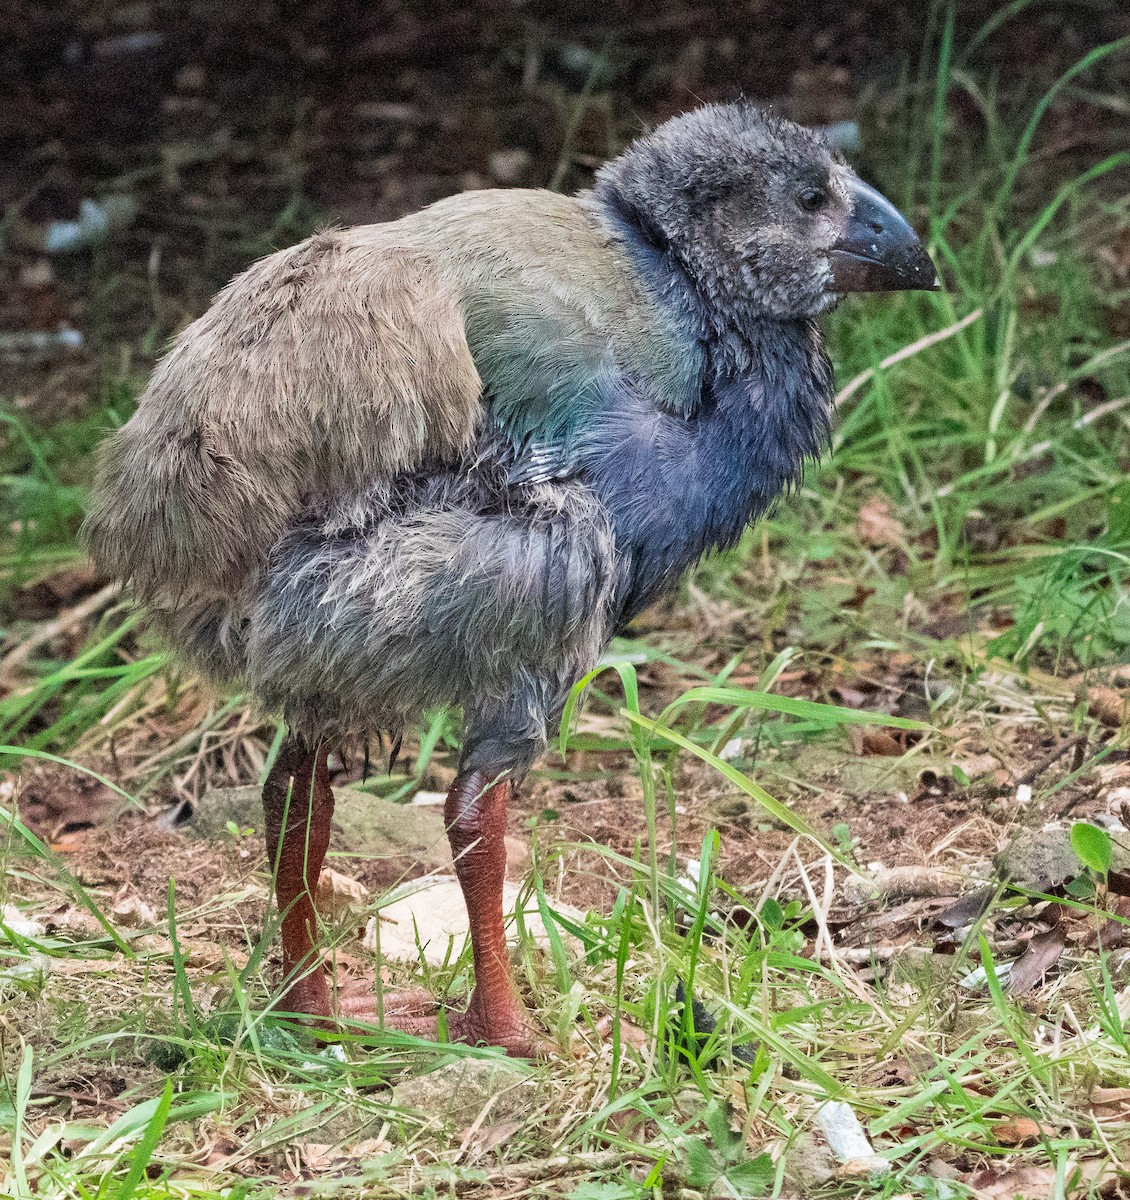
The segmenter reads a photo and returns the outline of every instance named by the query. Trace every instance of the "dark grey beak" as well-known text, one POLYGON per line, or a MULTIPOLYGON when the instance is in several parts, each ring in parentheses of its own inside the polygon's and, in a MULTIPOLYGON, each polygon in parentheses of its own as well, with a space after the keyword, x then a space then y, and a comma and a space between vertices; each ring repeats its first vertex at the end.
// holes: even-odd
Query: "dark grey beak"
POLYGON ((881 193, 859 180, 852 180, 852 209, 842 235, 830 252, 833 275, 831 290, 838 293, 907 290, 934 290, 940 285, 933 264, 914 231, 903 216, 881 193))

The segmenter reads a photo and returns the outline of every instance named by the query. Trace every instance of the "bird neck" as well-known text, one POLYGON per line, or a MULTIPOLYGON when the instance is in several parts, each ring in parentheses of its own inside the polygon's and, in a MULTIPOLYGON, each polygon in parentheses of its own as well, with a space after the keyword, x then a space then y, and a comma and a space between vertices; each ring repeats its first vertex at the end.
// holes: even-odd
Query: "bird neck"
POLYGON ((778 496, 800 480, 806 461, 818 457, 828 438, 833 389, 831 368, 816 325, 804 319, 774 320, 748 310, 717 312, 707 303, 671 249, 616 207, 614 194, 591 193, 586 201, 623 246, 636 277, 653 302, 671 313, 688 346, 696 346, 703 362, 700 399, 690 412, 659 407, 631 387, 616 388, 608 408, 595 419, 583 441, 584 474, 611 514, 618 545, 628 560, 621 589, 620 618, 625 621, 664 592, 707 550, 735 545, 747 525, 771 506, 778 496))
POLYGON ((828 437, 832 375, 813 328, 790 321, 749 346, 757 358, 747 371, 708 374, 699 407, 690 417, 660 410, 629 388, 619 394, 590 429, 582 455, 582 475, 600 497, 611 518, 617 542, 626 562, 619 601, 619 620, 626 621, 665 592, 707 550, 734 546, 747 526, 801 479, 806 461, 817 458, 828 437))
POLYGON ((610 179, 598 179, 593 189, 577 198, 622 249, 635 275, 651 300, 669 313, 683 330, 689 342, 701 346, 714 369, 724 374, 752 369, 756 364, 755 345, 762 340, 765 327, 777 327, 781 322, 767 317, 752 296, 745 300, 731 298, 720 302, 709 280, 699 279, 645 207, 616 186, 610 179))

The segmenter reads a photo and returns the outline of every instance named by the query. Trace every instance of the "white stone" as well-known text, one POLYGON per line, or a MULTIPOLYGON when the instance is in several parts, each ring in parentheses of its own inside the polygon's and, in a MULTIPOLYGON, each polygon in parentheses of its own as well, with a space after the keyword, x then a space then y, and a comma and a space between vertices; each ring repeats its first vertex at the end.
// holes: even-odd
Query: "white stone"
MULTIPOLYGON (((380 909, 367 925, 363 945, 369 952, 378 950, 377 925, 379 920, 379 950, 382 956, 395 960, 419 962, 421 946, 425 962, 439 966, 460 956, 469 935, 469 921, 461 890, 456 878, 449 876, 430 876, 412 882, 399 889, 397 898, 380 909)), ((536 896, 529 894, 522 909, 525 932, 537 945, 548 945, 548 935, 537 907, 536 896)), ((518 925, 513 913, 524 888, 508 880, 504 886, 503 905, 506 916, 508 942, 518 943, 518 925)), ((585 917, 579 910, 559 901, 552 901, 550 909, 579 924, 585 917)), ((579 949, 573 938, 559 930, 574 951, 579 949)))
POLYGON ((442 792, 422 791, 417 791, 413 797, 411 803, 417 806, 431 806, 444 804, 446 800, 446 793, 442 792))

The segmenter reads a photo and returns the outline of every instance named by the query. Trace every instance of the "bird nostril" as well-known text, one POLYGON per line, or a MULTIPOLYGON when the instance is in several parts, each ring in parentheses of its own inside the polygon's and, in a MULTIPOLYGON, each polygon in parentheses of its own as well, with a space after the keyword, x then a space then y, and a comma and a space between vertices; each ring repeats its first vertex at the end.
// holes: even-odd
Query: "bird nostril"
POLYGON ((869 226, 872 232, 877 235, 881 235, 884 231, 884 226, 879 221, 870 221, 869 226))

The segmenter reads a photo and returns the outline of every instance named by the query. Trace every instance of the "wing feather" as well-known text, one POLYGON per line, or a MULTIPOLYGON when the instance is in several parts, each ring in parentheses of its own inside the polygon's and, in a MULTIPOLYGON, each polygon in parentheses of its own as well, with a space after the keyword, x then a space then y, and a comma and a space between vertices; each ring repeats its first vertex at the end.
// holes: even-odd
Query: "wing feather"
POLYGON ((481 381, 467 345, 459 294, 430 261, 388 225, 359 240, 352 231, 323 233, 260 261, 228 285, 207 312, 184 331, 156 371, 131 421, 103 443, 84 538, 101 569, 133 580, 143 596, 237 592, 310 499, 378 484, 430 457, 458 456, 471 441, 481 417, 481 381))

